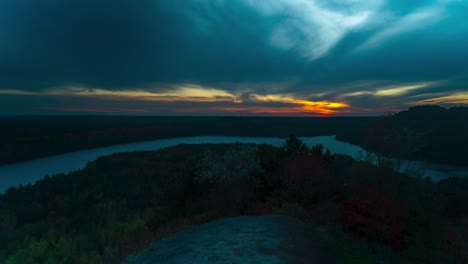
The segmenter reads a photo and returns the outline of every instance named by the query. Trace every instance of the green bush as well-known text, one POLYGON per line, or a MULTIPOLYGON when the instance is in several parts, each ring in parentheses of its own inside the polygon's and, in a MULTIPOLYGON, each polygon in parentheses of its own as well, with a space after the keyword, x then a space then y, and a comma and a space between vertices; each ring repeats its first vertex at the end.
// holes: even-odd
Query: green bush
POLYGON ((198 188, 203 188, 208 189, 208 205, 214 209, 230 213, 239 213, 244 211, 248 208, 250 203, 255 200, 255 190, 259 188, 260 183, 257 176, 264 172, 259 161, 256 156, 258 150, 258 146, 244 145, 239 145, 231 148, 224 152, 216 152, 210 151, 205 153, 200 159, 196 165, 196 172, 194 176, 194 185, 198 188))

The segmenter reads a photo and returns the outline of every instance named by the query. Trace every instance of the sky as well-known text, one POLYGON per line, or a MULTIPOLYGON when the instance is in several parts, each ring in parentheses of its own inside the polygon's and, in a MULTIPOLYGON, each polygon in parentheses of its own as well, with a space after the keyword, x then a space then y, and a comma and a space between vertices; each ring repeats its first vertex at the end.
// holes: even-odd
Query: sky
POLYGON ((211 0, 1 0, 0 5, 0 115, 48 114, 197 115, 322 116, 378 115, 404 110, 415 105, 438 104, 446 107, 468 105, 468 0, 211 0))

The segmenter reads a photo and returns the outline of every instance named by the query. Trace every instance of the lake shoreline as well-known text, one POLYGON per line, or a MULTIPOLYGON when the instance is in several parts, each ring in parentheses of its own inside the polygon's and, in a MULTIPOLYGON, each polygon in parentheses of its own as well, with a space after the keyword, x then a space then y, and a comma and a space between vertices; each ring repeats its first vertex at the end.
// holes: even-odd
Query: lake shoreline
MULTIPOLYGON (((263 137, 234 137, 212 136, 198 136, 196 137, 186 137, 163 139, 122 144, 106 147, 85 150, 47 157, 23 162, 0 166, 0 174, 2 177, 0 187, 0 193, 5 191, 9 188, 15 186, 31 184, 43 178, 47 175, 63 174, 82 169, 90 162, 98 158, 116 153, 140 151, 155 151, 167 147, 183 144, 224 144, 243 143, 268 144, 279 147, 285 141, 281 138, 263 137)), ((349 156, 356 159, 359 152, 365 151, 358 146, 341 141, 335 139, 335 135, 327 135, 329 136, 309 137, 300 137, 306 145, 311 146, 318 144, 322 144, 334 154, 341 154, 349 156)), ((468 174, 468 170, 449 165, 441 164, 432 164, 415 161, 413 162, 419 166, 426 167, 430 166, 427 176, 433 180, 438 181, 451 176, 464 176, 468 174)))

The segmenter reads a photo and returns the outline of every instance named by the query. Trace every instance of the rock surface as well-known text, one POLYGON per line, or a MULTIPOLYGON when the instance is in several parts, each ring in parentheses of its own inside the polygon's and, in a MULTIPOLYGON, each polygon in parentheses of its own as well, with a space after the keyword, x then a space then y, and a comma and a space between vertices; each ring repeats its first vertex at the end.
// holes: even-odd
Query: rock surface
POLYGON ((265 216, 246 216, 220 219, 179 233, 153 244, 137 256, 129 258, 125 263, 130 264, 145 264, 160 263, 183 264, 190 263, 194 264, 209 263, 266 263, 270 264, 277 263, 289 263, 293 264, 308 263, 340 263, 339 258, 322 244, 323 243, 296 221, 289 217, 277 215, 269 215, 265 216))

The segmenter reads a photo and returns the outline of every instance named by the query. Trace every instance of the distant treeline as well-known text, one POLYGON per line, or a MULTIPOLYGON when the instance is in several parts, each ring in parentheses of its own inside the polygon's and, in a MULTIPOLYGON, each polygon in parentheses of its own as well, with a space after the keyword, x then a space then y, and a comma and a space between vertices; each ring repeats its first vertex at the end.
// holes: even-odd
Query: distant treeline
POLYGON ((367 128, 359 130, 353 129, 344 133, 337 133, 337 139, 350 142, 361 146, 369 150, 381 153, 381 154, 404 159, 417 159, 432 162, 468 166, 468 107, 459 107, 445 108, 435 105, 410 107, 407 111, 403 111, 396 114, 382 117, 376 120, 374 124, 367 128))
POLYGON ((143 117, 117 116, 33 116, 0 118, 0 164, 13 163, 46 156, 93 148, 140 141, 168 138, 199 136, 223 136, 286 137, 292 134, 303 137, 330 135, 337 135, 337 139, 359 145, 364 148, 381 154, 398 158, 423 160, 433 162, 460 165, 468 165, 468 107, 455 107, 447 109, 439 106, 417 106, 393 115, 378 117, 341 117, 319 118, 293 117, 143 117))
POLYGON ((26 116, 16 117, 0 118, 0 164, 13 163, 41 157, 86 149, 140 141, 168 138, 198 136, 247 136, 270 137, 287 137, 292 133, 298 136, 310 136, 333 135, 344 131, 348 132, 359 131, 373 123, 378 118, 374 117, 303 118, 293 117, 140 117, 118 116, 26 116))

